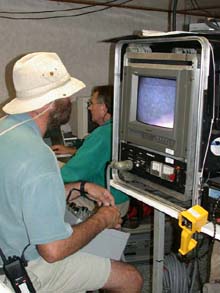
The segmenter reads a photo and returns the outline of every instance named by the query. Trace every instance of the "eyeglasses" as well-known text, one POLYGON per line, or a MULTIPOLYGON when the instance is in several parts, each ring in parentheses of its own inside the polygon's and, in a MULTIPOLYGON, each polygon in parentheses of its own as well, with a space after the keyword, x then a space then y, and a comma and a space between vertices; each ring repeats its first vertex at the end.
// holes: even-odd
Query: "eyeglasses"
POLYGON ((104 104, 102 103, 98 102, 100 103, 97 102, 95 103, 90 100, 87 102, 87 106, 89 107, 93 105, 100 104, 104 104))

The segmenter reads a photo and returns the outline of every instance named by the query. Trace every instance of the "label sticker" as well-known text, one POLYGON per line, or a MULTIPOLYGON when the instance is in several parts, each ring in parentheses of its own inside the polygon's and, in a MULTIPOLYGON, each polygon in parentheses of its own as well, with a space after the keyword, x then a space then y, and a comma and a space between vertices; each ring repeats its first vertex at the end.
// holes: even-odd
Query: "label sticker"
POLYGON ((220 156, 220 137, 216 138, 211 142, 211 144, 210 149, 212 153, 216 156, 220 156))
POLYGON ((167 154, 174 155, 174 150, 167 148, 166 147, 165 151, 167 154))
POLYGON ((165 159, 166 164, 167 163, 174 164, 174 159, 167 157, 165 159))

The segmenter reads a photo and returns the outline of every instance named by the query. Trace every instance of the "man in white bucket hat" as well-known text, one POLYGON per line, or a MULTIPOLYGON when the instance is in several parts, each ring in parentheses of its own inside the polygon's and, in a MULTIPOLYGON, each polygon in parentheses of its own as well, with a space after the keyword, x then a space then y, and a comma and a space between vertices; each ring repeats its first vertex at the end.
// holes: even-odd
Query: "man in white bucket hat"
MULTIPOLYGON (((13 69, 13 79, 16 92, 16 97, 2 108, 9 115, 0 120, 0 197, 1 201, 0 210, 0 247, 7 257, 15 255, 24 257, 28 262, 27 271, 37 292, 84 292, 101 288, 114 292, 133 293, 141 291, 143 280, 138 271, 131 265, 81 252, 80 249, 106 228, 115 228, 120 227, 121 220, 119 211, 115 206, 113 198, 106 189, 88 182, 76 182, 67 186, 66 192, 73 188, 87 192, 89 197, 102 205, 97 212, 82 223, 73 227, 64 221, 65 205, 65 190, 55 156, 42 138, 48 128, 66 123, 69 119, 71 106, 70 97, 85 86, 82 82, 70 76, 57 54, 46 52, 38 52, 26 55, 16 62, 13 69)), ((79 196, 79 192, 75 191, 73 196, 79 196)))

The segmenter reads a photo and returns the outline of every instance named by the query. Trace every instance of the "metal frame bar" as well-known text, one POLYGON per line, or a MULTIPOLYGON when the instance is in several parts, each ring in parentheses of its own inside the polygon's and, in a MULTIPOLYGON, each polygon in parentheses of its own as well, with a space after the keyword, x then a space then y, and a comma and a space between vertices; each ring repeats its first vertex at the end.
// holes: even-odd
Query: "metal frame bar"
POLYGON ((161 293, 163 290, 163 276, 164 258, 164 254, 165 224, 165 214, 155 209, 154 212, 154 235, 153 260, 153 271, 152 288, 152 292, 157 293, 161 293))
MULTIPOLYGON (((199 200, 199 194, 201 179, 201 174, 199 170, 199 159, 201 148, 201 132, 202 126, 203 100, 204 90, 206 90, 208 86, 209 65, 210 55, 210 44, 207 38, 199 36, 181 36, 179 37, 173 37, 170 39, 169 37, 163 38, 144 38, 132 40, 126 40, 120 41, 116 44, 115 55, 114 90, 114 114, 113 121, 114 119, 113 130, 113 147, 112 154, 113 160, 118 160, 119 154, 119 131, 120 99, 121 82, 120 79, 121 74, 122 54, 122 50, 123 46, 132 43, 136 44, 140 43, 145 44, 164 43, 172 41, 173 42, 198 42, 201 47, 201 51, 200 70, 198 84, 198 100, 193 106, 196 112, 193 118, 194 119, 193 123, 195 124, 191 129, 191 135, 190 133, 191 140, 195 141, 190 141, 191 147, 189 151, 188 162, 188 168, 190 175, 188 180, 192 183, 192 204, 197 204, 199 200)), ((113 169, 113 179, 120 182, 121 181, 118 175, 118 171, 113 169)))

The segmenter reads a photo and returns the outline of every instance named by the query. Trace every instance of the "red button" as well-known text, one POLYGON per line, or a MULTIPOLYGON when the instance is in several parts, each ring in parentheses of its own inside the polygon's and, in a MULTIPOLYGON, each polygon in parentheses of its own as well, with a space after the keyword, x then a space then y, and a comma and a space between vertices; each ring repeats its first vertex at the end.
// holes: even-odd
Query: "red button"
POLYGON ((169 178, 172 183, 175 179, 175 174, 170 174, 169 177, 169 178))

